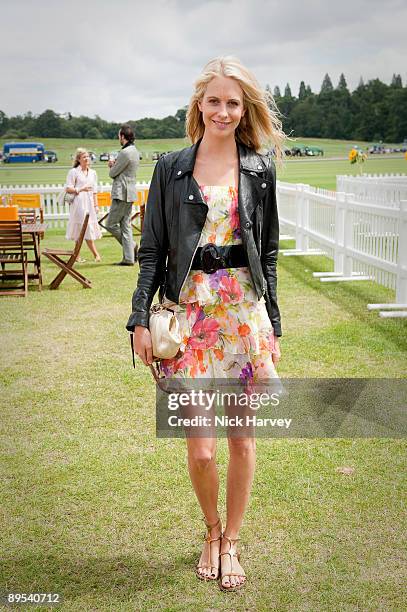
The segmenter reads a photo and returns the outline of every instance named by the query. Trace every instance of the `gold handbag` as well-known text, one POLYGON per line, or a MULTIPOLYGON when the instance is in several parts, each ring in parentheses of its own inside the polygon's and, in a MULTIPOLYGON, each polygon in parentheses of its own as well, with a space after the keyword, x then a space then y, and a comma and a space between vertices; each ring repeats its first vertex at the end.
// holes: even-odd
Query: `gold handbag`
POLYGON ((149 318, 149 328, 152 340, 153 354, 153 359, 170 359, 176 356, 179 351, 182 339, 181 334, 180 325, 174 310, 168 305, 162 303, 158 303, 151 306, 149 318))

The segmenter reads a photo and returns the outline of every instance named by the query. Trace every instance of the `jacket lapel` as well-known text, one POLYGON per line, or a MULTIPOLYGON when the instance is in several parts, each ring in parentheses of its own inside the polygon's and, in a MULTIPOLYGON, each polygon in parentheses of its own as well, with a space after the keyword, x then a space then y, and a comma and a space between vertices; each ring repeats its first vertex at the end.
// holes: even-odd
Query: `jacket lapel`
MULTIPOLYGON (((268 180, 259 175, 263 174, 266 168, 262 159, 254 150, 239 142, 237 143, 239 162, 238 207, 242 228, 250 221, 256 208, 259 203, 267 194, 272 185, 271 181, 268 180)), ((184 182, 185 187, 182 200, 183 204, 205 204, 200 189, 192 175, 198 148, 202 138, 195 144, 188 148, 181 151, 174 168, 175 174, 175 179, 181 179, 187 174, 191 175, 184 182)), ((205 212, 205 207, 198 207, 204 210, 205 212)))
POLYGON ((262 159, 254 150, 247 147, 241 143, 238 143, 239 165, 240 169, 239 178, 239 190, 238 197, 239 213, 242 227, 249 227, 245 224, 249 223, 258 204, 267 194, 272 185, 270 181, 260 176, 265 172, 266 168, 262 159))

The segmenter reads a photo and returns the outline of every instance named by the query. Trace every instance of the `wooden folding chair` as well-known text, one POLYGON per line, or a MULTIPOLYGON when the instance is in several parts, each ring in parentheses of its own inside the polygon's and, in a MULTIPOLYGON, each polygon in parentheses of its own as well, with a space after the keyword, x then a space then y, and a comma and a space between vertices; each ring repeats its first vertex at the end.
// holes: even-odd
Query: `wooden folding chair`
MULTIPOLYGON (((136 213, 132 215, 131 219, 131 223, 136 235, 141 235, 143 222, 144 218, 145 209, 145 205, 143 201, 143 191, 139 191, 137 194, 137 200, 133 204, 139 207, 139 209, 136 213), (137 225, 134 221, 139 218, 139 222, 137 225)), ((108 192, 102 192, 97 194, 97 198, 99 207, 110 207, 112 202, 111 198, 111 194, 108 192)), ((108 231, 107 227, 103 223, 108 216, 109 213, 105 213, 98 221, 99 225, 104 229, 108 231)))
POLYGON ((50 289, 58 289, 64 279, 68 274, 80 283, 86 288, 91 288, 91 281, 77 271, 73 267, 79 254, 84 238, 88 224, 89 218, 89 213, 87 213, 81 229, 80 235, 73 251, 56 249, 44 249, 43 253, 49 260, 61 268, 61 271, 50 284, 50 289), (69 256, 69 260, 65 261, 60 256, 69 256))
MULTIPOLYGON (((28 272, 28 278, 31 279, 38 280, 38 287, 39 291, 42 291, 42 282, 41 259, 41 254, 40 237, 44 233, 39 233, 23 231, 23 243, 25 251, 30 258, 27 259, 27 263, 33 265, 34 270, 28 272)), ((24 217, 24 221, 22 223, 35 225, 37 222, 36 218, 24 217)))
MULTIPOLYGON (((97 198, 98 206, 101 207, 110 207, 111 205, 111 196, 110 192, 99 192, 101 193, 97 193, 97 198)), ((107 229, 103 223, 103 221, 107 218, 108 214, 109 213, 105 213, 102 218, 98 220, 99 225, 104 229, 107 229)))
POLYGON ((141 191, 137 191, 137 200, 133 203, 138 207, 138 211, 131 217, 132 226, 135 231, 135 235, 141 235, 143 227, 144 216, 145 212, 145 201, 148 195, 148 190, 147 192, 141 191), (138 223, 134 223, 136 219, 138 219, 138 223))
POLYGON ((17 220, 0 220, 0 276, 2 283, 0 287, 0 295, 4 295, 27 296, 28 288, 27 255, 24 251, 21 221, 17 220), (22 280, 22 284, 5 288, 4 281, 15 280, 22 280), (13 266, 13 269, 6 270, 6 266, 13 266))
POLYGON ((43 210, 41 202, 41 198, 40 193, 28 194, 12 193, 9 198, 9 203, 18 207, 19 211, 19 216, 23 223, 38 222, 43 223, 44 221, 43 210))

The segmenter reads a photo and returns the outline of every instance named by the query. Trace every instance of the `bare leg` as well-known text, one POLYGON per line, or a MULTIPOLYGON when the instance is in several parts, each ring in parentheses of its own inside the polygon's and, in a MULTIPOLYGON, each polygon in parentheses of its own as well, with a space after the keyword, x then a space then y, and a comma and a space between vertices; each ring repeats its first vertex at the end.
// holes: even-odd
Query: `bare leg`
MULTIPOLYGON (((239 532, 243 519, 244 513, 248 503, 254 475, 255 465, 255 437, 243 438, 235 437, 228 439, 230 457, 229 461, 227 479, 227 522, 224 534, 233 540, 238 538, 239 532)), ((227 575, 222 580, 223 586, 228 587, 244 582, 245 578, 230 575, 230 579, 227 575)), ((229 555, 223 555, 221 559, 224 566, 223 572, 232 571, 229 555)), ((222 541, 221 553, 228 552, 230 548, 230 543, 226 539, 222 541)), ((233 559, 233 571, 240 572, 242 569, 236 558, 233 559)))
MULTIPOLYGON (((80 255, 80 251, 79 250, 76 260, 78 262, 81 260, 80 255)), ((75 245, 77 246, 78 242, 79 241, 75 241, 75 245)))
POLYGON ((101 259, 99 254, 96 248, 94 241, 86 239, 86 243, 89 249, 93 255, 96 261, 100 261, 101 259))
MULTIPOLYGON (((221 527, 220 523, 216 524, 218 520, 217 504, 218 500, 219 480, 215 459, 216 455, 216 438, 197 438, 187 437, 188 459, 188 465, 190 477, 196 494, 207 523, 211 525, 215 525, 211 530, 210 534, 212 539, 218 538, 221 534, 221 527)), ((203 568, 197 571, 202 575, 207 577, 216 575, 214 570, 219 564, 219 541, 211 544, 205 542, 203 551, 199 561, 199 565, 208 560, 208 545, 210 548, 210 562, 213 566, 212 573, 210 568, 203 568)))

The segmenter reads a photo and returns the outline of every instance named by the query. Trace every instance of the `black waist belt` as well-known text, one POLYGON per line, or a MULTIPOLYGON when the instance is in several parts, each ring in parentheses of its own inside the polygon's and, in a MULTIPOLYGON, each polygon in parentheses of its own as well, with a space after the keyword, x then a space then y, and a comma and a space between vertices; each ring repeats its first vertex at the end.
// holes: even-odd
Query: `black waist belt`
POLYGON ((209 274, 213 273, 222 268, 236 268, 248 266, 248 262, 246 254, 242 245, 219 246, 208 242, 205 246, 198 248, 193 259, 191 269, 200 269, 209 274))

